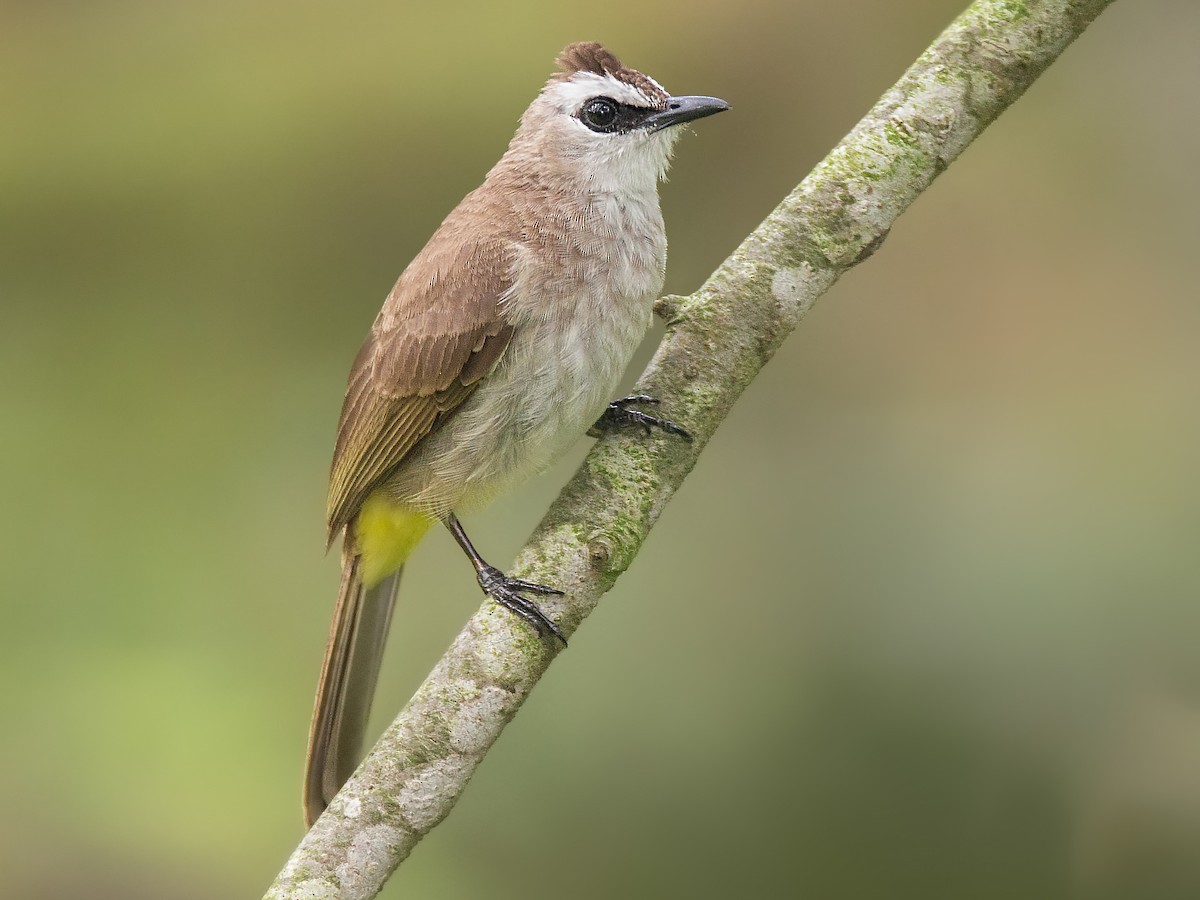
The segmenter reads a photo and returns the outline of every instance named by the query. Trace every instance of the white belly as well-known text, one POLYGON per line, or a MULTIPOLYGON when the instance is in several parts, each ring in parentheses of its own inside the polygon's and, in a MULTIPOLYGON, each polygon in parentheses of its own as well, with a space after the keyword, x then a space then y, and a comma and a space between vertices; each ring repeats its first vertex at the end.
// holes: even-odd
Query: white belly
POLYGON ((548 467, 598 419, 613 396, 619 381, 648 326, 652 301, 647 301, 638 315, 599 314, 581 303, 581 313, 568 322, 543 323, 518 330, 496 368, 443 427, 424 441, 390 481, 392 495, 443 516, 451 510, 465 512, 482 507, 501 493, 548 467))

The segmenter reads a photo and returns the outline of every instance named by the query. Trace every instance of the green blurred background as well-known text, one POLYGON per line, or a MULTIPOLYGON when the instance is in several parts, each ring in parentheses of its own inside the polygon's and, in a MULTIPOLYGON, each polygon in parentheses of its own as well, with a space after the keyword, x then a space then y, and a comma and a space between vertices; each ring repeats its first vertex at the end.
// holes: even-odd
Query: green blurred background
MULTIPOLYGON (((1200 896, 1200 318, 1196 242, 1200 7, 1190 0, 1130 0, 1115 5, 900 221, 880 253, 832 290, 744 397, 628 573, 562 655, 488 759, 451 817, 418 847, 384 894, 395 898, 662 897, 1179 898, 1200 896)), ((0 7, 0 483, 2 495, 0 896, 8 898, 257 898, 300 837, 299 782, 312 695, 338 576, 336 554, 322 555, 325 476, 346 370, 385 292, 445 213, 483 177, 565 42, 597 38, 677 92, 719 94, 735 107, 684 140, 662 197, 672 245, 667 290, 692 291, 961 9, 964 0, 404 4, 395 2, 9 3, 0 7)), ((376 711, 382 729, 481 599, 454 542, 435 533, 410 564, 376 711)), ((509 560, 587 447, 469 525, 490 560, 509 560)))

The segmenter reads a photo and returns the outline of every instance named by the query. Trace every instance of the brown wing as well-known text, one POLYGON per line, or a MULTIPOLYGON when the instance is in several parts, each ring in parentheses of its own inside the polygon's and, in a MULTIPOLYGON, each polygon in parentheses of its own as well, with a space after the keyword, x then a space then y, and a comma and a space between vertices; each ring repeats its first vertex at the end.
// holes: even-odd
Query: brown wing
POLYGON ((510 285, 511 255, 504 241, 461 242, 452 216, 402 275, 389 296, 353 366, 340 419, 331 476, 327 513, 330 540, 351 520, 367 497, 423 438, 447 420, 497 362, 511 338, 512 328, 500 314, 499 301, 510 285))

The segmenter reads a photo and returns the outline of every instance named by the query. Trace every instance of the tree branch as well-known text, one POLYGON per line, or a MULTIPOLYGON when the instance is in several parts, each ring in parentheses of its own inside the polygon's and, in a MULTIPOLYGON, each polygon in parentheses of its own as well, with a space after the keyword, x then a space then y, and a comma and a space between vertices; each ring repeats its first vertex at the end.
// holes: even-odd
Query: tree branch
MULTIPOLYGON (((951 161, 1030 85, 1112 0, 978 0, 950 26, 843 140, 695 293, 687 297, 664 297, 656 308, 669 320, 666 336, 636 389, 663 399, 665 409, 696 436, 691 445, 668 435, 607 437, 598 442, 523 549, 511 575, 564 588, 566 596, 538 600, 569 636, 633 560, 654 523, 739 395, 821 295, 845 272, 875 251, 896 219, 951 161)), ((470 621, 349 782, 301 843, 265 897, 322 900, 372 898, 419 839, 449 813, 472 773, 560 649, 556 641, 542 640, 522 621, 489 600, 470 621)))

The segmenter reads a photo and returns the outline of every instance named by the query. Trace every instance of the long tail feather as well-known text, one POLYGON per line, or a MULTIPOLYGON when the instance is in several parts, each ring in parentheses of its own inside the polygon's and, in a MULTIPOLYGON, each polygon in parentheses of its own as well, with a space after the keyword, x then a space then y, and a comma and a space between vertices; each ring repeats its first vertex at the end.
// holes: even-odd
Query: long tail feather
POLYGON ((311 826, 356 767, 360 759, 368 716, 379 673, 400 576, 400 569, 371 588, 363 588, 362 557, 349 546, 343 553, 343 574, 317 691, 309 739, 304 788, 304 812, 307 825, 311 826))

